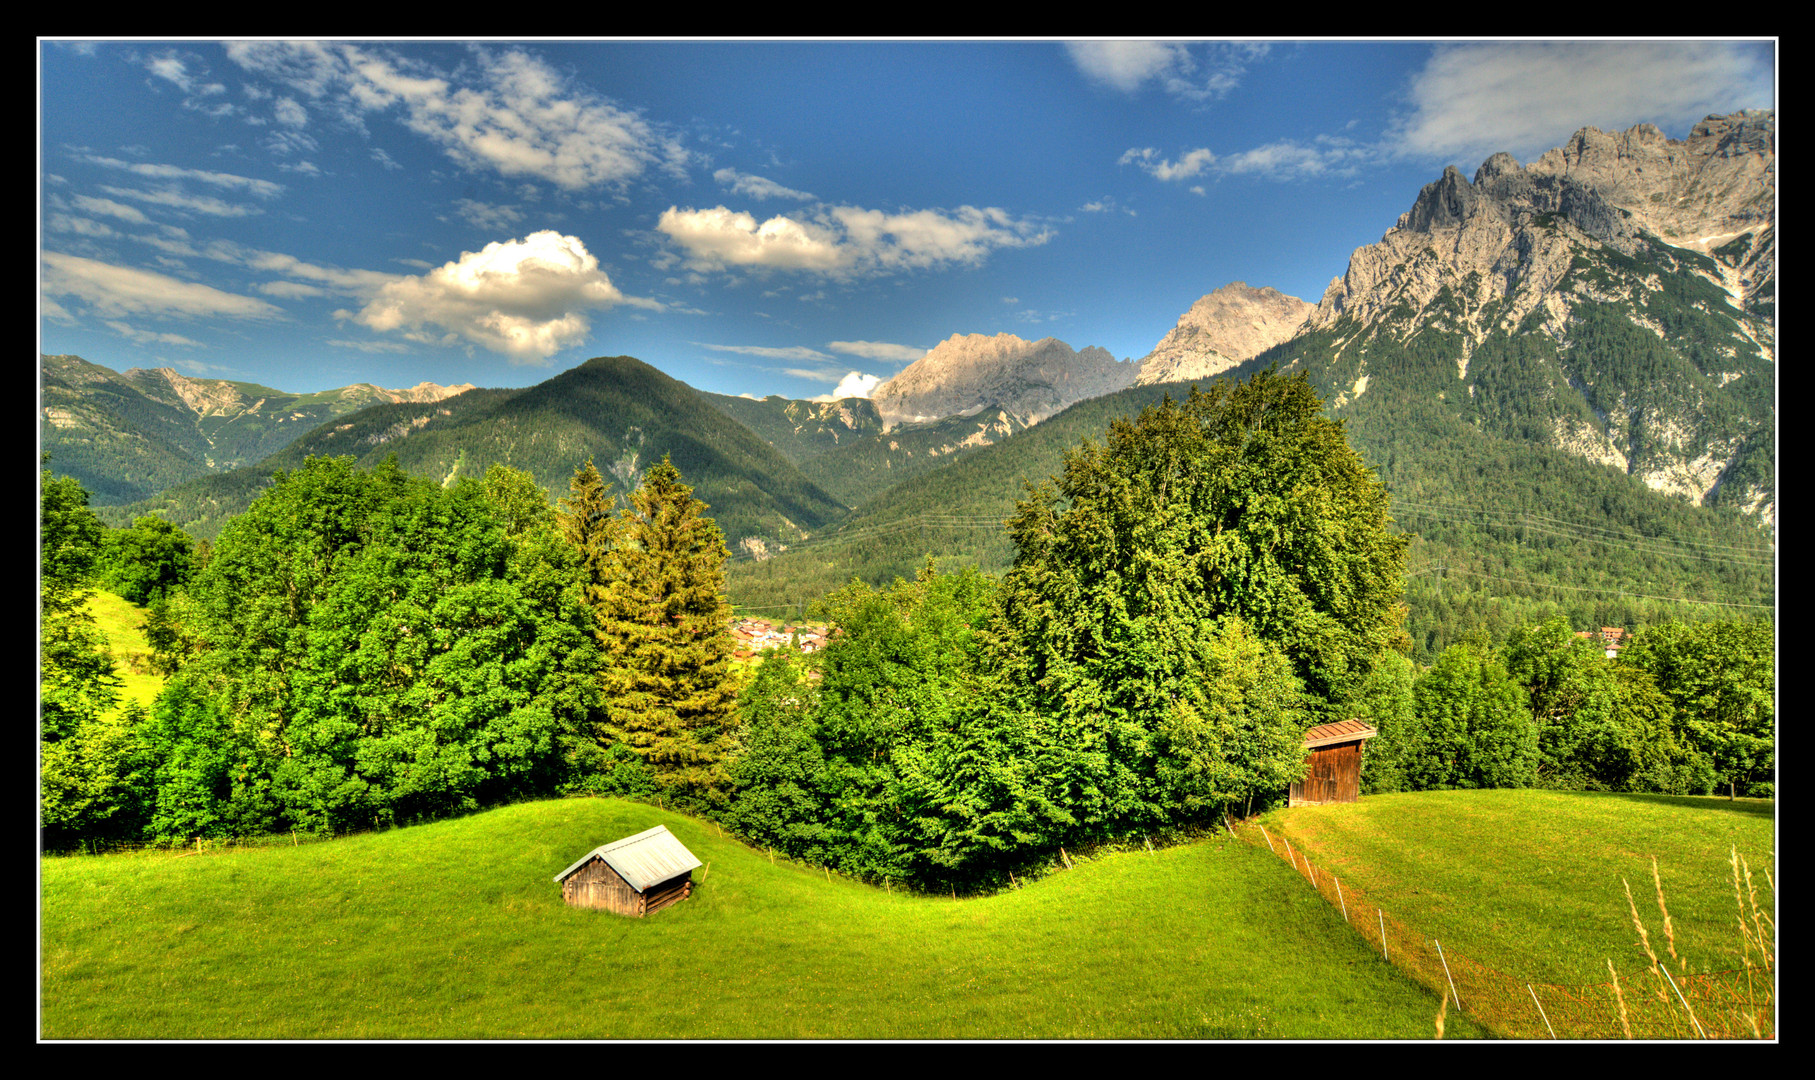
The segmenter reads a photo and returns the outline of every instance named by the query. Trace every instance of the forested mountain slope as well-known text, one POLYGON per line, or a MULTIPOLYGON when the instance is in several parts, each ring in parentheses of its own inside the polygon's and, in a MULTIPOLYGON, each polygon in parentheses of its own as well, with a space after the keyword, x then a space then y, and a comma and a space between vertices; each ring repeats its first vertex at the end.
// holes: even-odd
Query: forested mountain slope
POLYGON ((620 495, 634 487, 645 469, 668 454, 734 544, 748 538, 802 539, 845 511, 772 447, 705 401, 700 393, 631 357, 597 358, 527 389, 472 391, 448 402, 382 405, 320 428, 254 467, 189 483, 109 515, 123 519, 154 511, 198 536, 211 536, 267 484, 272 470, 293 467, 309 456, 352 455, 365 467, 394 454, 405 471, 447 483, 462 475, 482 475, 494 462, 529 471, 551 495, 564 494, 574 469, 590 456, 620 495))
POLYGON ((169 368, 130 369, 122 374, 75 356, 40 355, 40 435, 42 448, 50 452, 52 473, 78 478, 98 507, 141 499, 194 477, 229 470, 261 461, 320 424, 379 403, 437 402, 471 389, 468 385, 445 387, 427 382, 402 390, 359 384, 316 393, 296 394, 251 383, 186 377, 169 368))

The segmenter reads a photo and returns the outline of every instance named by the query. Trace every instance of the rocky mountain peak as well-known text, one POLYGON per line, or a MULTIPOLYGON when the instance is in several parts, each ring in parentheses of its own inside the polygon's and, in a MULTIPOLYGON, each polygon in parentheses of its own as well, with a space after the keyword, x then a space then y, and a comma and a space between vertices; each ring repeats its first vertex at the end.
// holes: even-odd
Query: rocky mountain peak
POLYGON ((1333 403, 1338 409, 1367 391, 1369 349, 1417 349, 1456 378, 1453 400, 1472 401, 1482 386, 1513 376, 1492 366, 1514 339, 1528 352, 1521 364, 1554 364, 1515 410, 1550 408, 1554 445, 1622 468, 1651 486, 1700 501, 1714 497, 1725 475, 1749 476, 1751 486, 1730 500, 1769 517, 1775 504, 1768 477, 1774 355, 1775 249, 1774 115, 1766 109, 1705 118, 1681 141, 1646 123, 1612 134, 1589 126, 1525 166, 1504 152, 1483 160, 1471 183, 1453 166, 1422 188, 1412 206, 1378 243, 1357 249, 1305 324, 1306 332, 1330 331, 1335 362, 1348 365, 1333 403), (1628 358, 1653 353, 1670 356, 1670 376, 1658 360, 1641 379, 1628 358), (1634 335, 1623 345, 1606 344, 1622 333, 1634 335))
POLYGON ((1029 342, 1010 333, 954 335, 873 391, 871 398, 887 427, 998 408, 1030 426, 1077 401, 1121 390, 1133 383, 1136 366, 1132 361, 1119 362, 1105 349, 1093 346, 1077 351, 1055 337, 1029 342))
POLYGON ((1447 167, 1439 179, 1424 186, 1410 211, 1400 219, 1399 227, 1417 232, 1430 232, 1436 229, 1460 226, 1473 215, 1479 200, 1473 187, 1459 169, 1452 165, 1447 167))
POLYGON ((1316 306, 1270 287, 1255 288, 1237 280, 1198 299, 1154 349, 1139 362, 1138 385, 1212 378, 1293 336, 1316 306))

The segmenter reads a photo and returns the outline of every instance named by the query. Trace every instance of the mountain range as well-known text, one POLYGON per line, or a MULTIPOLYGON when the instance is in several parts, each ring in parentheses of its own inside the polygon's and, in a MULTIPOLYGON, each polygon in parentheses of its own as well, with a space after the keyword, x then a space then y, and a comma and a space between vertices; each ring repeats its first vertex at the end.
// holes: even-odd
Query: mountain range
POLYGON ((350 387, 311 396, 136 370, 120 375, 73 357, 43 357, 42 436, 54 470, 79 477, 111 524, 152 511, 204 537, 249 503, 272 473, 313 455, 350 453, 367 463, 394 453, 405 468, 447 482, 500 462, 531 471, 553 498, 587 456, 624 491, 663 453, 670 454, 734 544, 733 597, 747 603, 798 602, 859 575, 874 579, 912 571, 927 551, 964 555, 993 570, 1009 560, 999 528, 1026 480, 1055 472, 1065 448, 1193 383, 1269 369, 1305 373, 1395 496, 1395 517, 1416 536, 1407 601, 1433 619, 1493 619, 1492 601, 1603 603, 1584 618, 1628 619, 1645 598, 1769 608, 1774 601, 1769 530, 1775 525, 1774 114, 1747 112, 1704 120, 1679 142, 1646 125, 1612 134, 1589 128, 1527 165, 1496 153, 1469 178, 1452 167, 1426 186, 1380 242, 1358 249, 1316 304, 1236 281, 1204 296, 1138 361, 1052 339, 955 334, 863 399, 818 402, 703 394, 630 357, 598 358, 526 390, 350 387))

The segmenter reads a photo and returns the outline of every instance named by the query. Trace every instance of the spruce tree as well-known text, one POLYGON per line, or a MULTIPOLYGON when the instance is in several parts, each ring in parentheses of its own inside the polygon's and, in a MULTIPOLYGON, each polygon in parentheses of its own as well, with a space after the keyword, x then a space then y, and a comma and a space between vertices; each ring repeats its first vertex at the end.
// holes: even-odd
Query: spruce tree
POLYGON ((616 523, 613 513, 616 500, 608 491, 606 483, 590 457, 576 470, 570 482, 570 495, 558 500, 557 523, 562 535, 580 554, 585 573, 584 583, 588 605, 596 609, 598 604, 597 592, 603 587, 616 523))
POLYGON ((736 690, 730 675, 729 605, 725 596, 727 549, 723 534, 666 456, 647 475, 615 522, 605 576, 594 610, 598 622, 610 729, 615 737, 650 765, 662 787, 684 801, 717 805, 730 785, 725 762, 736 721, 736 690))

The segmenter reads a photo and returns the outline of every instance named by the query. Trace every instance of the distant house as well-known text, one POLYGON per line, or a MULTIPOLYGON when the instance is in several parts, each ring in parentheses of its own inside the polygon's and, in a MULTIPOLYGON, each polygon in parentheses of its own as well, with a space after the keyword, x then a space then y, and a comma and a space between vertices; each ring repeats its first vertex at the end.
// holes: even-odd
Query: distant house
POLYGON ((1365 740, 1378 736, 1378 729, 1358 720, 1346 720, 1314 727, 1305 733, 1304 742, 1307 753, 1307 771, 1305 779, 1291 783, 1288 800, 1288 806, 1315 805, 1337 802, 1354 802, 1358 800, 1360 771, 1365 740))
POLYGON ((632 917, 643 917, 688 897, 691 892, 691 871, 703 864, 662 825, 593 849, 553 878, 562 887, 563 900, 571 906, 601 908, 632 917))
POLYGON ((1614 627, 1602 627, 1597 631, 1578 631, 1577 636, 1589 640, 1602 647, 1607 658, 1614 659, 1630 640, 1632 636, 1622 628, 1614 627))

